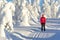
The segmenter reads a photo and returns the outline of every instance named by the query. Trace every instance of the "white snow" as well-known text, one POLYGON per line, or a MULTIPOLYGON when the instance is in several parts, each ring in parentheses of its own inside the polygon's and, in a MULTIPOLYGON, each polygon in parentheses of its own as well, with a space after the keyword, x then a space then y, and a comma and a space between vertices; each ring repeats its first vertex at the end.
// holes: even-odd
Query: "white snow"
POLYGON ((5 37, 5 33, 4 30, 6 25, 8 29, 8 26, 11 30, 12 32, 13 30, 13 24, 12 15, 15 11, 15 7, 13 3, 11 2, 4 4, 1 5, 5 5, 1 12, 1 14, 4 14, 1 20, 0 28, 1 26, 0 30, 1 28, 1 37, 5 37))
POLYGON ((44 39, 51 40, 56 40, 60 39, 59 37, 60 37, 59 33, 60 34, 59 30, 60 32, 60 19, 59 18, 60 16, 57 17, 58 12, 57 14, 58 10, 59 12, 59 7, 60 7, 57 1, 56 2, 54 1, 53 0, 54 4, 53 2, 50 6, 49 2, 52 2, 49 0, 45 0, 44 2, 46 3, 42 6, 44 6, 44 9, 43 9, 45 13, 45 17, 46 15, 47 19, 49 16, 49 20, 48 18, 47 21, 46 26, 46 31, 45 32, 41 32, 40 28, 41 26, 39 22, 39 17, 40 19, 41 14, 40 14, 42 10, 40 9, 39 2, 41 0, 34 0, 32 4, 32 0, 30 0, 26 1, 28 0, 13 0, 13 2, 8 2, 5 0, 1 0, 0 3, 0 11, 1 9, 0 13, 1 17, 0 18, 0 27, 1 25, 0 30, 0 34, 1 32, 0 36, 0 40, 46 40, 44 39), (12 33, 10 29, 9 31, 6 27, 5 29, 5 26, 7 22, 8 24, 12 30, 14 30, 12 33), (51 8, 52 8, 54 12, 51 12, 51 8), (54 6, 54 9, 51 7, 54 6), (28 1, 30 2, 28 4, 28 1))

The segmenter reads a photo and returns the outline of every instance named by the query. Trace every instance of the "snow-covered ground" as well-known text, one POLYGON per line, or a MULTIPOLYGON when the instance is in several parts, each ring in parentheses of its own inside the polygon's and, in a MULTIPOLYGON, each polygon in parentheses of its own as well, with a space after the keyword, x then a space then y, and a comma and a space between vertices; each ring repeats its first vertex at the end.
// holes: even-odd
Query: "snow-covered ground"
MULTIPOLYGON (((11 40, 60 40, 60 25, 59 27, 60 23, 60 20, 59 22, 60 19, 51 19, 47 19, 46 27, 46 31, 44 32, 43 30, 43 33, 40 29, 40 25, 39 24, 36 26, 24 27, 25 26, 19 27, 14 27, 14 32, 8 32, 5 28, 6 39, 11 40)), ((5 40, 5 38, 1 38, 0 36, 0 40, 5 40)))
MULTIPOLYGON (((34 0, 34 1, 30 0, 27 1, 27 0, 24 0, 23 1, 21 0, 19 1, 19 0, 13 0, 12 4, 6 1, 6 0, 3 0, 3 1, 1 0, 1 3, 0 3, 1 5, 0 5, 0 10, 2 11, 0 12, 1 14, 0 14, 0 20, 3 20, 5 15, 8 17, 6 19, 9 19, 10 21, 9 22, 12 20, 13 20, 13 23, 14 25, 13 26, 14 26, 14 32, 9 32, 9 30, 8 31, 2 27, 2 26, 0 27, 0 33, 1 33, 1 31, 2 31, 2 34, 5 34, 6 35, 6 37, 1 37, 2 35, 0 34, 0 40, 60 40, 59 36, 60 37, 59 33, 60 34, 60 19, 59 18, 60 16, 59 14, 60 14, 60 11, 58 10, 60 8, 60 5, 57 4, 58 5, 58 7, 57 6, 54 6, 54 7, 57 7, 53 9, 52 5, 53 6, 53 4, 55 5, 54 3, 56 3, 57 1, 56 2, 51 0, 52 2, 49 3, 52 3, 52 4, 49 4, 48 0, 43 1, 46 2, 45 7, 43 8, 45 10, 46 13, 45 15, 46 15, 46 17, 48 17, 48 19, 47 19, 47 23, 46 23, 46 31, 45 32, 41 32, 40 27, 42 26, 39 24, 38 20, 39 20, 40 16, 42 15, 40 14, 42 10, 40 8, 39 4, 40 2, 39 2, 40 0, 34 0), (51 5, 51 8, 53 9, 54 12, 50 11, 51 9, 50 9, 50 5, 51 5), (11 18, 12 18, 12 13, 13 13, 13 19, 10 19, 10 14, 11 14, 11 18), (6 10, 5 11, 3 11, 4 8, 6 8, 6 10), (11 8, 11 5, 15 7, 13 7, 11 8), (7 13, 4 14, 5 11, 6 11, 7 13), (50 14, 50 13, 53 13, 53 14, 50 14), (1 30, 1 27, 3 30, 1 30), (8 5, 6 6, 7 3, 8 5), (49 11, 47 12, 48 9, 49 11), (47 8, 46 10, 45 8, 47 8), (59 11, 59 13, 57 13, 59 11), (56 15, 55 13, 57 13, 56 15), (12 9, 10 10, 10 9, 12 9), (55 12, 55 11, 57 11, 55 12), (21 26, 21 25, 23 25, 21 26), (5 2, 6 1, 6 2, 5 2), (13 5, 12 4, 13 4, 13 5), (7 11, 6 10, 7 10, 7 11), (9 13, 9 14, 8 14, 9 13), (49 13, 49 14, 48 14, 49 13), (8 14, 8 15, 7 14, 8 14), (57 16, 57 17, 56 17, 57 16), (39 18, 38 18, 39 17, 39 18), (13 20, 14 19, 14 20, 13 20)), ((3 23, 8 20, 5 20, 2 22, 2 21, 0 21, 0 24, 3 23)), ((3 25, 3 26, 5 26, 3 25)), ((59 3, 60 3, 60 2, 59 3)), ((12 23, 12 22, 11 22, 12 23)), ((12 27, 12 26, 11 27, 12 27)))

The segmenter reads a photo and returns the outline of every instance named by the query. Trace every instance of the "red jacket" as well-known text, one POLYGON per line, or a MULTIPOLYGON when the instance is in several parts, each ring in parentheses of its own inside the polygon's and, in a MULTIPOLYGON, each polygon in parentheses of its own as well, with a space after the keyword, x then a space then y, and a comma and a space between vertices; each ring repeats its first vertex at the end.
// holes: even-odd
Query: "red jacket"
POLYGON ((40 23, 46 23, 46 18, 45 17, 41 17, 40 19, 40 23))

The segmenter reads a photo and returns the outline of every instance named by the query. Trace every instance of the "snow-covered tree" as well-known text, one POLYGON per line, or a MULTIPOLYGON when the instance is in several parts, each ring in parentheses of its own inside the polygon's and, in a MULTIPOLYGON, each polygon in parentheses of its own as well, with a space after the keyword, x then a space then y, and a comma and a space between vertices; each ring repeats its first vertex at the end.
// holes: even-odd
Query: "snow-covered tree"
MULTIPOLYGON (((14 3, 15 3, 15 8, 16 8, 16 11, 15 11, 15 18, 14 18, 17 23, 17 20, 20 22, 20 25, 23 25, 21 24, 22 22, 25 23, 26 19, 27 18, 30 22, 27 22, 29 25, 31 21, 31 19, 34 23, 38 21, 39 13, 40 13, 40 6, 39 5, 40 0, 34 0, 32 4, 32 0, 16 0, 15 1, 13 0, 14 3), (27 17, 25 17, 26 15, 28 16, 29 15, 29 17, 28 18, 27 17), (27 10, 27 11, 24 11, 24 10, 27 10), (24 19, 23 21, 22 19, 24 19), (24 13, 24 12, 26 12, 24 13), (24 17, 23 16, 24 15, 24 17), (32 20, 32 19, 34 19, 32 20), (33 21, 33 20, 35 20, 33 21), (36 21, 34 22, 34 21, 36 21)), ((28 25, 24 24, 23 26, 25 26, 25 25, 28 26, 28 25)))
POLYGON ((59 9, 59 5, 57 0, 56 3, 55 1, 52 5, 51 3, 51 10, 52 8, 51 12, 53 12, 51 14, 53 18, 57 18, 58 11, 59 9), (54 16, 53 17, 53 15, 54 15, 54 16))
POLYGON ((44 1, 43 7, 44 13, 45 14, 47 18, 51 18, 51 7, 49 3, 47 3, 51 1, 45 0, 44 1))
MULTIPOLYGON (((1 25, 4 14, 2 14, 2 9, 4 8, 6 1, 7 0, 0 0, 0 25, 1 25)), ((0 26, 0 30, 1 28, 0 33, 1 33, 0 37, 4 37, 5 39, 5 36, 4 27, 0 26)))
POLYGON ((15 7, 13 3, 11 2, 4 2, 6 1, 2 2, 5 3, 1 5, 3 5, 1 12, 1 16, 2 15, 0 22, 1 21, 0 27, 1 25, 1 36, 4 37, 5 37, 5 32, 4 31, 5 27, 9 29, 11 30, 9 31, 13 31, 14 30, 13 27, 13 22, 12 15, 13 17, 12 13, 13 15, 15 11, 15 7))
POLYGON ((27 7, 27 2, 28 1, 24 0, 22 4, 22 9, 23 7, 22 11, 21 15, 22 13, 21 18, 22 22, 20 24, 23 26, 30 26, 29 23, 29 14, 30 14, 27 7))
POLYGON ((43 7, 44 12, 47 18, 57 18, 57 16, 59 9, 60 6, 58 0, 44 0, 43 7))

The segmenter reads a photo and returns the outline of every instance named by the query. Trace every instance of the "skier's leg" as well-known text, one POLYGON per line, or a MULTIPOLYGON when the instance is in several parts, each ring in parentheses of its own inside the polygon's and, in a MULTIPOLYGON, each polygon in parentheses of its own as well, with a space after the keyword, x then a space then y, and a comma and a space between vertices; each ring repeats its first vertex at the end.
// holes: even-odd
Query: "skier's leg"
POLYGON ((44 24, 42 22, 42 28, 44 32, 44 24))
POLYGON ((44 28, 44 32, 45 30, 45 23, 43 24, 44 28))
POLYGON ((41 31, 43 31, 43 24, 41 24, 41 31))

